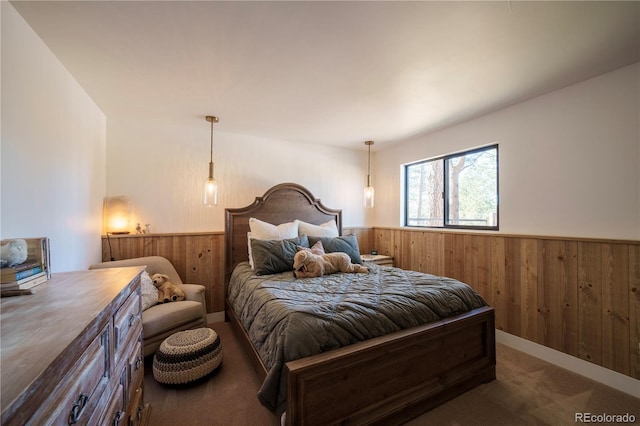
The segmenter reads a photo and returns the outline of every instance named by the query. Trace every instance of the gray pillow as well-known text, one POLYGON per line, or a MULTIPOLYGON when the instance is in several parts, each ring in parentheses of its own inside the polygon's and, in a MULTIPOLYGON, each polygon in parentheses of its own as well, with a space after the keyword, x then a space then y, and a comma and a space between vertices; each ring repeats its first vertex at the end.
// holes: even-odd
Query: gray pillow
POLYGON ((325 251, 325 253, 340 252, 346 252, 350 257, 353 264, 362 264, 362 260, 360 256, 358 241, 356 235, 347 235, 333 238, 327 237, 308 237, 308 241, 311 247, 318 241, 321 241, 325 251))
POLYGON ((293 271, 293 260, 298 246, 305 247, 309 247, 309 241, 307 235, 303 235, 295 238, 279 240, 267 240, 251 239, 251 245, 254 264, 254 269, 257 275, 265 275, 279 273, 289 271, 293 271))

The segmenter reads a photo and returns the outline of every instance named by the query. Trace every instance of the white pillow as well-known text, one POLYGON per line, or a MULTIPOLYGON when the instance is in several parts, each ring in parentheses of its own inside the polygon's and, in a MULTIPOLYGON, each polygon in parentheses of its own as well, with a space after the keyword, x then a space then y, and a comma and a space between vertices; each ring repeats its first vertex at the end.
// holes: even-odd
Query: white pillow
POLYGON ((250 232, 247 233, 248 254, 248 260, 250 265, 252 269, 255 269, 252 255, 252 249, 251 245, 252 233, 250 232))
POLYGON ((141 273, 141 289, 142 309, 143 311, 149 308, 157 303, 158 297, 158 289, 154 286, 152 281, 147 271, 146 270, 141 273))
POLYGON ((250 218, 249 221, 250 230, 253 238, 263 240, 279 240, 299 237, 298 236, 298 225, 297 221, 283 223, 277 226, 254 218, 250 218))
POLYGON ((309 237, 327 237, 334 238, 339 236, 339 233, 336 222, 335 220, 331 220, 320 225, 315 225, 311 224, 298 220, 295 221, 298 222, 298 232, 300 236, 305 234, 309 237))
POLYGON ((294 238, 298 237, 298 225, 297 221, 289 222, 278 225, 274 225, 251 217, 249 220, 250 231, 247 235, 248 249, 248 257, 251 268, 254 269, 254 266, 251 249, 251 239, 268 240, 280 240, 294 238))

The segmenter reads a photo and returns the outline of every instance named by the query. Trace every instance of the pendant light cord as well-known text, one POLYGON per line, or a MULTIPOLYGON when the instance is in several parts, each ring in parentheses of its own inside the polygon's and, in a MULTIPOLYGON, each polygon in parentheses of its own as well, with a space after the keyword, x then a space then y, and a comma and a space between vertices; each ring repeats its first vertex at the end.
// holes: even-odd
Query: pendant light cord
POLYGON ((370 156, 371 144, 368 144, 368 176, 370 176, 370 156))
POLYGON ((210 136, 211 134, 210 151, 210 163, 214 162, 213 161, 213 120, 211 120, 211 129, 210 136))
POLYGON ((367 186, 369 187, 371 186, 370 179, 370 171, 371 151, 371 145, 375 144, 374 143, 374 141, 365 141, 365 143, 368 147, 368 167, 367 182, 367 186))
POLYGON ((210 138, 210 152, 209 175, 209 179, 213 179, 213 154, 214 132, 214 123, 216 123, 219 121, 218 117, 214 116, 206 116, 205 119, 211 123, 210 138))

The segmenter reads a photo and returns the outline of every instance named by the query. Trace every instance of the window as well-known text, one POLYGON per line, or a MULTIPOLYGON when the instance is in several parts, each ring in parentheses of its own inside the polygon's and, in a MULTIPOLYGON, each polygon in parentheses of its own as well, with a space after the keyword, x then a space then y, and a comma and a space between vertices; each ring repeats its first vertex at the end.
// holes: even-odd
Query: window
POLYGON ((405 165, 405 226, 422 227, 433 227, 481 229, 498 229, 498 144, 434 159, 405 165))

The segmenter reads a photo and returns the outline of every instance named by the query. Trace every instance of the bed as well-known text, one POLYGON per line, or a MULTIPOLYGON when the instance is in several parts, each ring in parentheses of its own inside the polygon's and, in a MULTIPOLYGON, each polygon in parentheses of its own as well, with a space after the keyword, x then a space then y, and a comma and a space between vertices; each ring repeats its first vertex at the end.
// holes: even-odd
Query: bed
MULTIPOLYGON (((349 341, 346 345, 315 353, 282 361, 277 372, 273 371, 276 356, 265 355, 263 344, 272 331, 266 330, 260 340, 253 331, 249 333, 244 305, 239 305, 237 287, 231 286, 232 274, 235 282, 241 277, 243 286, 255 285, 275 289, 267 298, 284 291, 289 304, 305 304, 292 298, 292 289, 301 287, 290 272, 256 277, 247 264, 249 221, 257 219, 272 224, 280 224, 297 220, 318 225, 334 220, 340 235, 342 228, 341 210, 327 208, 305 188, 297 184, 285 183, 273 187, 247 207, 226 209, 225 312, 234 329, 241 338, 253 362, 253 366, 264 381, 263 388, 270 382, 279 382, 279 389, 261 389, 258 395, 262 402, 278 414, 286 408, 286 425, 363 424, 400 424, 478 385, 495 379, 495 345, 494 310, 484 303, 476 303, 469 309, 456 308, 442 318, 424 323, 411 324, 397 331, 384 330, 365 340, 349 341)), ((336 280, 346 275, 347 284, 335 284, 341 287, 355 287, 368 284, 361 280, 388 275, 413 276, 418 273, 366 263, 370 270, 368 274, 336 274, 336 280)), ((299 332, 296 338, 284 337, 280 340, 304 340, 299 332)), ((279 300, 269 299, 269 304, 282 305, 279 300)), ((297 323, 301 317, 299 315, 288 322, 297 323)), ((305 283, 303 294, 309 291, 305 283)), ((366 331, 377 327, 365 326, 366 331)))

